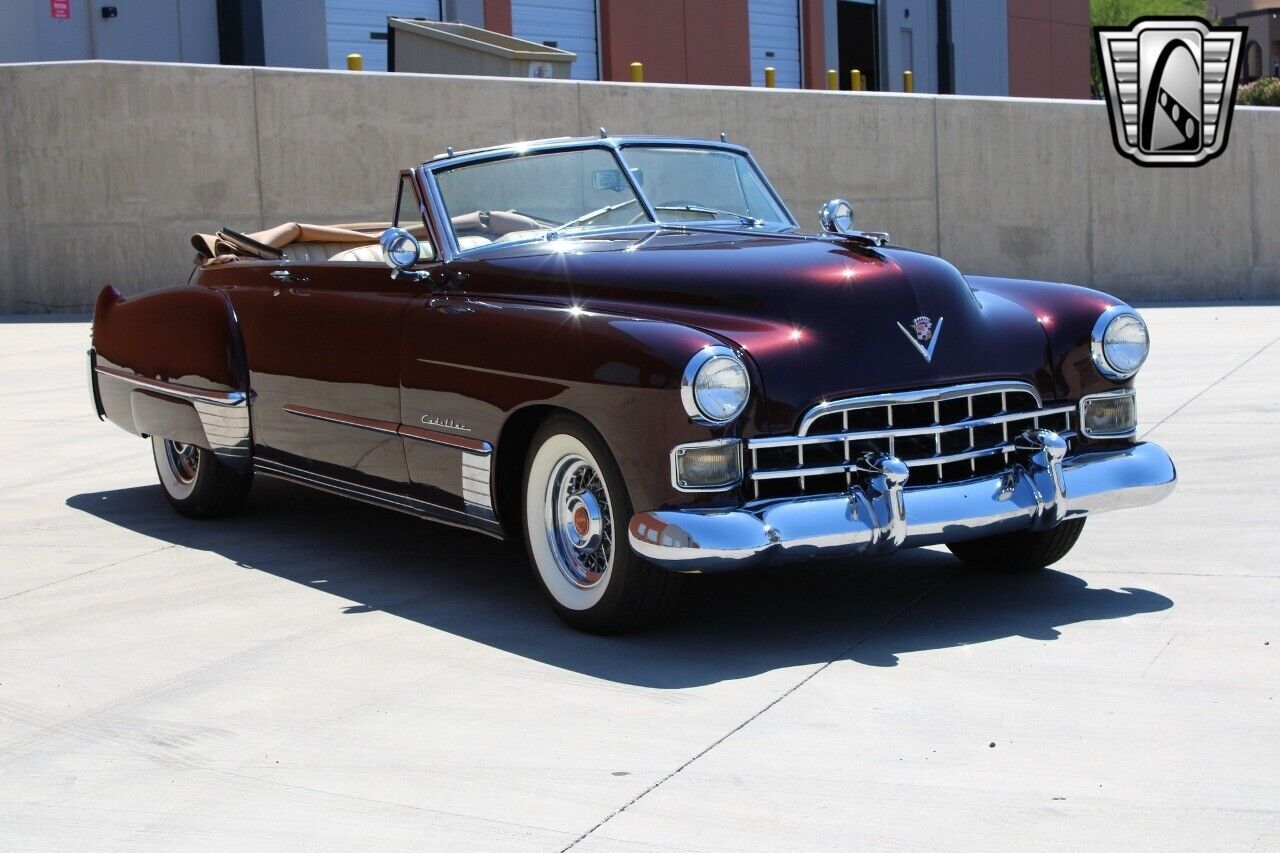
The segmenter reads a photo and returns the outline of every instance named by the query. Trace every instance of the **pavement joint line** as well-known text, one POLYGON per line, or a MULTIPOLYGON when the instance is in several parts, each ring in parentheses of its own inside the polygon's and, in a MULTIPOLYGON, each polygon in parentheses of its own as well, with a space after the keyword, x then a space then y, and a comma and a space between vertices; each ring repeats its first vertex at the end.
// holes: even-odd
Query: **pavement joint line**
POLYGON ((1153 432, 1171 419, 1196 400, 1220 384, 1236 372, 1252 361, 1280 340, 1280 336, 1268 342, 1240 363, 1188 399, 1142 434, 1140 438, 1145 439, 1153 432))
POLYGON ((1139 679, 1145 678, 1146 675, 1158 660, 1169 648, 1174 640, 1180 635, 1176 630, 1160 648, 1148 663, 1139 676, 1139 679))
POLYGON ((870 629, 835 656, 819 666, 746 719, 691 757, 679 766, 643 790, 630 800, 612 812, 560 850, 560 853, 565 853, 596 832, 600 828, 677 775, 800 689, 838 661, 844 660, 860 645, 893 622, 937 589, 956 576, 959 570, 952 570, 930 585, 918 595, 870 629))
POLYGON ((4 596, 0 596, 0 601, 7 601, 35 591, 43 589, 96 572, 118 566, 129 561, 161 552, 178 546, 169 544, 160 547, 124 558, 108 564, 83 571, 72 575, 47 582, 25 590, 21 590, 4 596))

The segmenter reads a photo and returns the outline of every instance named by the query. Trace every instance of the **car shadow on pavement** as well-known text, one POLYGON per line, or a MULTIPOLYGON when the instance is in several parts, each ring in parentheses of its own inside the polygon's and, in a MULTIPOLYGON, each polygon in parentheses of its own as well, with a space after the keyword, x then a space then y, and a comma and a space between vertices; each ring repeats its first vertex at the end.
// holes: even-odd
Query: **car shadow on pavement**
POLYGON ((930 550, 908 551, 883 559, 694 577, 683 610, 674 621, 642 633, 620 637, 592 637, 565 628, 542 601, 521 549, 480 535, 431 523, 266 478, 258 478, 247 510, 237 518, 197 522, 178 516, 166 503, 157 485, 74 495, 67 505, 134 532, 185 548, 217 553, 245 568, 304 585, 315 594, 336 596, 335 606, 348 615, 382 611, 547 664, 620 683, 659 688, 681 688, 746 677, 777 668, 847 659, 873 666, 895 666, 901 654, 970 645, 1015 636, 1038 640, 1057 639, 1061 626, 1165 610, 1172 600, 1148 589, 1091 589, 1084 580, 1055 569, 1018 576, 963 571, 949 554, 930 550))

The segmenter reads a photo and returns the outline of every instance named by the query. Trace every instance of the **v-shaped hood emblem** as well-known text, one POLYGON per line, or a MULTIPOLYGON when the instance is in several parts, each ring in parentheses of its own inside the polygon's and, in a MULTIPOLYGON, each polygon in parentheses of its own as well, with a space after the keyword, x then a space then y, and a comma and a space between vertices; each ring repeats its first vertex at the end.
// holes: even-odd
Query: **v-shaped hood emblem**
POLYGON ((921 316, 913 319, 910 330, 899 321, 897 325, 907 339, 919 352, 926 362, 930 362, 940 334, 944 318, 940 316, 937 321, 936 326, 927 316, 921 316))

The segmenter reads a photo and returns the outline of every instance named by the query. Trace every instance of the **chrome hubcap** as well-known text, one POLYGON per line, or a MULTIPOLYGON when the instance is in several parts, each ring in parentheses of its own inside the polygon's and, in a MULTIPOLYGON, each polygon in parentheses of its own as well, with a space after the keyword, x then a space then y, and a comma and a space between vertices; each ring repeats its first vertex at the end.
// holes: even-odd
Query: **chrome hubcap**
POLYGON ((195 481, 198 469, 198 448, 194 445, 165 441, 166 457, 174 477, 183 484, 189 484, 195 481))
POLYGON ((548 482, 546 498, 546 531, 553 555, 561 572, 568 581, 579 588, 591 588, 600 583, 610 565, 613 547, 611 511, 607 491, 602 477, 587 460, 574 453, 561 459, 554 467, 548 482))

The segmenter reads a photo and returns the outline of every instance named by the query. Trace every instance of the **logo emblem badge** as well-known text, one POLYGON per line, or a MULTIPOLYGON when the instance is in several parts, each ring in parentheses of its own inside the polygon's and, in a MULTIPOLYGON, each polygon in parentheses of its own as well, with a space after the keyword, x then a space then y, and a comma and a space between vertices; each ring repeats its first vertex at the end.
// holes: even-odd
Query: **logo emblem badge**
POLYGON ((1113 139, 1119 154, 1143 166, 1197 166, 1222 154, 1227 142, 1234 105, 1244 27, 1215 27, 1198 18, 1141 17, 1130 27, 1095 27, 1095 38, 1109 110, 1113 139))
POLYGON ((940 334, 944 317, 939 317, 935 326, 931 319, 926 316, 920 316, 911 321, 910 329, 898 321, 897 325, 907 339, 917 350, 926 361, 930 363, 940 334))

